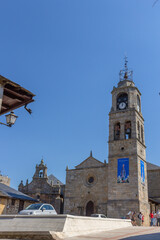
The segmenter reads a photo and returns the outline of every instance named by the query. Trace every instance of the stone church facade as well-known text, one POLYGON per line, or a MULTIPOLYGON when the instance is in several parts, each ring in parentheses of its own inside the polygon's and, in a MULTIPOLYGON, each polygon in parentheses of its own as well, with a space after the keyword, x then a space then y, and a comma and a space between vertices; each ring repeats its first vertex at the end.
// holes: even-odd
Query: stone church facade
POLYGON ((147 170, 145 138, 144 137, 144 121, 141 109, 141 93, 135 85, 132 79, 132 72, 127 69, 127 60, 125 63, 125 69, 120 72, 120 80, 117 87, 114 87, 112 91, 112 103, 111 110, 109 114, 109 139, 108 144, 109 150, 108 163, 103 163, 95 159, 92 155, 73 169, 66 169, 66 180, 64 206, 64 213, 68 214, 87 215, 94 213, 101 213, 105 214, 109 217, 124 218, 129 211, 143 212, 145 219, 145 223, 149 223, 149 218, 150 208, 148 200, 148 187, 147 170))
POLYGON ((66 169, 66 181, 65 192, 64 213, 66 214, 85 215, 89 216, 94 212, 98 213, 98 212, 106 214, 107 210, 108 190, 108 184, 107 186, 108 178, 108 164, 99 161, 93 157, 91 152, 90 156, 84 161, 73 169, 66 169))

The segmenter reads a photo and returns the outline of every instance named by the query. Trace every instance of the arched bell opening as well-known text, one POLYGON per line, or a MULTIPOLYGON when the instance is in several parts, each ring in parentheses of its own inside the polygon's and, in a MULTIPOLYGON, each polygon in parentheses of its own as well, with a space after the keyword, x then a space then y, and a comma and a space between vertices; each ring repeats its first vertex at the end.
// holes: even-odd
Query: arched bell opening
POLYGON ((125 124, 125 139, 130 139, 131 137, 131 122, 129 121, 128 120, 125 124))
POLYGON ((119 140, 120 138, 120 123, 119 122, 115 124, 114 127, 114 140, 119 140))
POLYGON ((43 170, 40 170, 39 172, 39 176, 40 178, 44 177, 44 173, 43 170))

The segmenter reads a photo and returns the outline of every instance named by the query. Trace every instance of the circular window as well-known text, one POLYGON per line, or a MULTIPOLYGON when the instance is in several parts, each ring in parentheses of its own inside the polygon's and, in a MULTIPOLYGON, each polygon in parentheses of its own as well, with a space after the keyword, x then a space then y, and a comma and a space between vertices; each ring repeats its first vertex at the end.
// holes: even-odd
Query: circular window
POLYGON ((94 176, 93 178, 92 176, 88 178, 88 183, 92 184, 94 181, 94 176))
POLYGON ((90 171, 86 174, 85 175, 85 176, 83 180, 85 185, 90 188, 92 187, 97 183, 98 179, 96 174, 94 173, 96 172, 90 172, 90 171))

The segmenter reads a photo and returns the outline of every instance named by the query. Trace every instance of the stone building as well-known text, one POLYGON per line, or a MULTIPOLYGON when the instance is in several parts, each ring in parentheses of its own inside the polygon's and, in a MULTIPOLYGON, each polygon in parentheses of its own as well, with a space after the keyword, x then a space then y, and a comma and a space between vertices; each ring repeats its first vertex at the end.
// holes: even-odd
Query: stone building
MULTIPOLYGON (((66 177, 65 196, 64 213, 69 214, 85 216, 85 215, 89 215, 92 213, 102 213, 107 215, 108 189, 108 184, 105 183, 108 182, 108 164, 106 161, 102 162, 98 160, 93 157, 91 152, 90 156, 85 160, 73 169, 66 169, 66 177)), ((160 167, 151 163, 147 163, 148 194, 149 196, 150 211, 157 211, 160 207, 160 167)))
POLYGON ((141 110, 141 94, 140 92, 132 80, 132 72, 128 70, 126 61, 124 71, 121 71, 120 76, 120 80, 117 87, 114 87, 112 91, 112 106, 109 115, 109 139, 108 143, 109 147, 108 166, 108 192, 107 213, 108 217, 123 217, 128 212, 130 211, 143 212, 146 222, 149 222, 149 214, 148 191, 147 170, 144 131, 144 121, 141 110))
POLYGON ((44 163, 42 159, 40 165, 36 165, 36 169, 33 179, 29 184, 27 179, 26 184, 27 185, 24 185, 22 180, 20 184, 19 183, 18 189, 19 191, 24 193, 32 197, 37 199, 40 202, 49 203, 53 205, 58 213, 62 213, 63 211, 63 198, 64 188, 64 184, 57 179, 54 175, 47 176, 47 167, 44 163))
POLYGON ((148 191, 150 207, 151 211, 157 211, 157 209, 160 209, 160 167, 156 165, 149 163, 147 163, 147 168, 148 184, 148 191))
POLYGON ((0 215, 3 214, 18 214, 18 212, 24 209, 29 205, 37 202, 37 200, 30 197, 10 187, 6 184, 0 183, 0 215))
POLYGON ((92 213, 104 213, 109 217, 124 218, 129 211, 144 212, 146 225, 149 221, 149 213, 148 192, 147 169, 144 132, 144 121, 141 110, 141 93, 135 85, 132 79, 132 72, 127 69, 127 60, 125 63, 125 69, 120 72, 120 80, 117 87, 114 87, 112 91, 112 103, 111 110, 109 114, 109 138, 108 145, 109 149, 108 164, 96 160, 92 155, 72 170, 66 169, 66 180, 64 206, 64 213, 82 215, 89 215, 92 213))

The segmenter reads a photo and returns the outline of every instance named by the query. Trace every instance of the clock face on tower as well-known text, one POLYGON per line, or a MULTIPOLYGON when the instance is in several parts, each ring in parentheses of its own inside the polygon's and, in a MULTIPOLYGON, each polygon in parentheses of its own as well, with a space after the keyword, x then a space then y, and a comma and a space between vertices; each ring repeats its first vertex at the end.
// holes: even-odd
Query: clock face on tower
POLYGON ((128 106, 128 95, 125 93, 121 94, 120 94, 117 99, 117 110, 123 110, 127 108, 128 106))
POLYGON ((126 107, 126 103, 125 102, 121 102, 119 105, 119 109, 125 109, 126 107))

